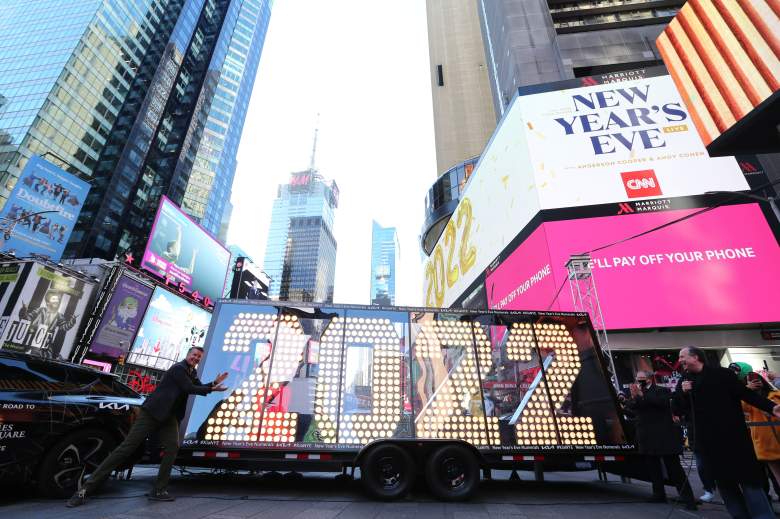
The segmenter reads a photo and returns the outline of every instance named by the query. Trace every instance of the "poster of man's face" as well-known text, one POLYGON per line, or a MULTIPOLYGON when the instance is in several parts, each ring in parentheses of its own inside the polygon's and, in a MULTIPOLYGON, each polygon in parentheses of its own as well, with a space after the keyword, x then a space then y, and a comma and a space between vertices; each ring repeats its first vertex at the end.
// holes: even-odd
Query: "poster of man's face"
POLYGON ((57 358, 68 358, 77 339, 77 335, 94 287, 93 283, 71 276, 65 272, 36 262, 25 262, 22 266, 15 281, 0 283, 0 305, 2 312, 0 319, 0 337, 2 348, 57 358))

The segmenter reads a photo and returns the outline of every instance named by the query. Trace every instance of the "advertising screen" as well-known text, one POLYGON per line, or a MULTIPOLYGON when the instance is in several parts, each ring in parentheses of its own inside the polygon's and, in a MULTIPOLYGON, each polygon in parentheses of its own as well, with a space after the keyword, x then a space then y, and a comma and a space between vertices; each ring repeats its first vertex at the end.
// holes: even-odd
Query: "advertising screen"
POLYGON ((137 281, 123 273, 119 278, 99 324, 90 347, 90 352, 117 358, 127 353, 129 348, 132 343, 151 297, 153 288, 137 281))
POLYGON ((142 267, 163 278, 167 277, 177 284, 182 283, 185 290, 214 300, 222 296, 226 276, 230 261, 230 252, 187 216, 169 199, 163 196, 142 261, 142 267))
POLYGON ((34 261, 18 264, 19 269, 15 280, 0 282, 0 305, 3 309, 0 318, 0 337, 2 348, 67 359, 70 355, 94 288, 94 284, 34 261))
MULTIPOLYGON (((661 229, 607 248, 592 254, 593 274, 605 323, 608 329, 627 329, 702 325, 780 322, 780 307, 777 303, 777 295, 780 291, 780 248, 759 206, 754 204, 719 207, 661 229)), ((549 222, 541 225, 487 277, 485 282, 490 307, 496 309, 546 309, 571 311, 573 304, 569 288, 565 285, 553 303, 558 288, 567 281, 565 265, 569 257, 637 234, 692 213, 698 209, 685 209, 549 222)))
POLYGON ((174 363, 181 360, 191 346, 203 346, 211 317, 211 313, 158 286, 153 292, 152 297, 137 333, 126 362, 130 364, 145 366, 163 370, 167 369, 174 363))
POLYGON ((0 215, 0 230, 3 238, 2 251, 14 251, 16 257, 27 257, 34 253, 45 255, 55 261, 60 259, 90 188, 89 184, 34 154, 28 161, 0 215))
POLYGON ((624 81, 583 86, 581 80, 533 86, 521 89, 485 150, 453 216, 445 229, 425 267, 425 305, 437 307, 449 307, 509 243, 541 210, 694 195, 712 191, 738 191, 748 189, 748 185, 734 157, 710 158, 670 77, 660 69, 648 69, 624 81))

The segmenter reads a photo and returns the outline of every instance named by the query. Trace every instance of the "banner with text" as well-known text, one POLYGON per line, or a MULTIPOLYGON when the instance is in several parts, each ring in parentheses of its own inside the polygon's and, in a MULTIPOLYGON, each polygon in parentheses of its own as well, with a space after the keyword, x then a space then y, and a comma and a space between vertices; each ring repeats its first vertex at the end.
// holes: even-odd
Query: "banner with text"
POLYGON ((486 268, 541 210, 596 205, 606 203, 697 195, 710 191, 738 191, 748 189, 748 185, 734 157, 709 158, 671 79, 655 70, 651 73, 631 75, 621 82, 572 87, 570 82, 539 85, 520 90, 485 150, 453 216, 447 225, 425 266, 424 301, 427 306, 444 307, 452 305, 486 268))
MULTIPOLYGON (((777 303, 777 295, 780 291, 780 248, 759 206, 754 204, 719 207, 646 235, 617 244, 591 254, 593 274, 605 323, 608 329, 622 329, 773 322, 780 321, 780 307, 777 303)), ((557 292, 567 281, 566 263, 569 257, 637 234, 693 213, 699 209, 686 209, 561 221, 544 223, 493 271, 487 275, 485 284, 490 308, 509 310, 545 309, 567 311, 574 309, 571 293, 567 285, 557 292)))
POLYGON ((55 261, 60 259, 81 210, 90 187, 87 183, 40 157, 33 155, 28 161, 0 215, 0 230, 3 239, 2 250, 6 252, 13 251, 17 257, 27 257, 34 253, 45 255, 55 261))

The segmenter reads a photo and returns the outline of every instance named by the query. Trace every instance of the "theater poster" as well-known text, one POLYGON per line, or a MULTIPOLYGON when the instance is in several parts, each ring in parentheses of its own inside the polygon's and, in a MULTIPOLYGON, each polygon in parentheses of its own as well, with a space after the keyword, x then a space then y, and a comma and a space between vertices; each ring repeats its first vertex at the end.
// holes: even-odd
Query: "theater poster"
POLYGON ((117 358, 126 354, 132 343, 142 320, 152 294, 153 288, 123 274, 119 278, 104 312, 90 347, 90 352, 117 358))
POLYGON ((20 264, 16 280, 8 282, 0 281, 0 305, 3 309, 0 318, 0 339, 3 349, 19 351, 57 358, 68 359, 76 341, 80 326, 88 309, 88 305, 95 287, 94 283, 49 266, 36 262, 25 262, 20 264))

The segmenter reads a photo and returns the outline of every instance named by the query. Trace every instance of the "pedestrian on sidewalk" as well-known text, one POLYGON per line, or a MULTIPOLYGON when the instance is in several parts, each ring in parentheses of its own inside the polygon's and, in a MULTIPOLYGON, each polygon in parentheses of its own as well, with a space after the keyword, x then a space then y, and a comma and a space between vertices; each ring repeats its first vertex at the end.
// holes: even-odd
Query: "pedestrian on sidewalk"
MULTIPOLYGON (((743 410, 748 422, 756 424, 750 427, 750 433, 757 459, 764 463, 776 480, 780 480, 780 422, 771 415, 764 412, 743 402, 743 410), (765 425, 769 423, 776 423, 776 425, 765 425)), ((758 373, 752 371, 747 374, 746 379, 748 389, 776 403, 780 403, 780 391, 772 385, 758 373)))
POLYGON ((696 510, 697 506, 687 477, 681 465, 679 457, 683 450, 683 437, 681 428, 673 421, 670 403, 672 396, 671 390, 655 384, 653 373, 646 371, 639 371, 636 376, 636 383, 630 386, 631 397, 626 403, 626 407, 636 416, 636 427, 639 453, 645 456, 652 487, 653 495, 649 502, 666 503, 664 469, 665 468, 670 480, 676 487, 688 510, 696 510))
POLYGON ((88 495, 93 494, 111 473, 135 452, 138 447, 147 437, 156 432, 164 450, 155 485, 149 496, 149 500, 164 501, 172 501, 176 499, 168 493, 167 488, 171 470, 179 448, 179 422, 183 419, 189 395, 206 395, 213 391, 223 391, 227 389, 222 383, 227 377, 227 372, 218 375, 212 383, 204 384, 196 377, 195 370, 203 355, 203 349, 199 347, 191 347, 184 360, 174 364, 168 369, 159 385, 146 399, 125 440, 112 452, 80 487, 67 503, 67 507, 76 507, 85 503, 88 495))
POLYGON ((762 487, 764 477, 762 469, 756 457, 741 406, 742 401, 780 418, 780 406, 750 390, 738 380, 734 372, 726 368, 705 366, 705 353, 698 348, 686 347, 679 352, 679 359, 685 374, 678 383, 674 396, 675 414, 683 414, 692 422, 696 441, 696 446, 715 478, 717 487, 731 516, 740 519, 775 519, 775 514, 762 487))

